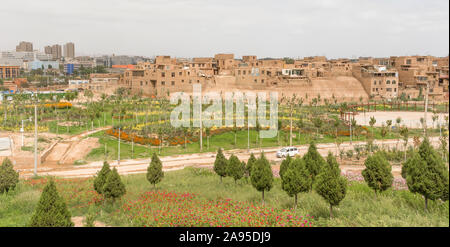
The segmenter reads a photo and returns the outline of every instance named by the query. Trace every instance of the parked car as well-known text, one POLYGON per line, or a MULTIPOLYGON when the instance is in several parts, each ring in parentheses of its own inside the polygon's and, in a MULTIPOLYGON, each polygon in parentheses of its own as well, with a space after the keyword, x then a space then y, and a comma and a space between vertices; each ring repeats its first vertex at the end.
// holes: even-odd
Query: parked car
POLYGON ((283 157, 287 157, 288 155, 292 157, 298 154, 299 152, 297 148, 295 147, 285 147, 278 151, 277 152, 276 156, 280 158, 283 157))

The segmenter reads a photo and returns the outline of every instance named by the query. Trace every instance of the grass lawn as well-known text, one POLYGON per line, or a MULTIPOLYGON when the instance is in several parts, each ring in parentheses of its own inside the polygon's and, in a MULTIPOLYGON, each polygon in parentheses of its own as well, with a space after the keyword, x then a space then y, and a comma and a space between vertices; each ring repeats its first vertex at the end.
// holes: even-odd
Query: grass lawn
MULTIPOLYGON (((236 185, 231 178, 225 178, 221 184, 217 175, 208 170, 195 168, 187 168, 179 171, 167 172, 161 183, 157 185, 156 190, 148 182, 144 174, 122 176, 122 180, 126 186, 127 192, 123 199, 114 203, 103 202, 100 195, 93 191, 93 179, 57 179, 57 188, 68 205, 73 216, 85 216, 89 213, 95 212, 97 220, 112 226, 169 226, 175 224, 197 225, 201 226, 213 223, 221 225, 276 225, 279 220, 287 217, 307 219, 314 226, 449 226, 449 203, 439 201, 429 202, 429 212, 424 211, 424 201, 422 197, 404 190, 388 190, 375 198, 373 192, 363 183, 354 181, 349 184, 346 197, 339 206, 334 208, 334 218, 329 219, 328 205, 319 195, 314 192, 300 194, 297 212, 290 211, 294 200, 281 190, 281 181, 277 178, 271 191, 266 193, 266 207, 261 209, 261 193, 257 192, 247 181, 241 179, 236 185), (179 217, 196 220, 195 222, 183 223, 179 217), (242 215, 241 210, 248 212, 242 215)), ((0 226, 25 226, 31 217, 45 182, 43 178, 33 180, 21 181, 17 189, 7 194, 0 195, 0 226)), ((299 226, 298 222, 290 224, 299 226)))

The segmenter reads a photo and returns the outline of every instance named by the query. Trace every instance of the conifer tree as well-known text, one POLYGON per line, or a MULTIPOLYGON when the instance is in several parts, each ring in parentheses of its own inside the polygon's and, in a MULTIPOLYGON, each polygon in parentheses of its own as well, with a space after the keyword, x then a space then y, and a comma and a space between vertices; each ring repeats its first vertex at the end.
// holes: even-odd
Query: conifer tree
POLYGON ((216 173, 216 174, 220 176, 221 184, 222 182, 222 178, 226 176, 226 173, 228 162, 223 153, 221 148, 218 149, 218 150, 214 164, 214 170, 216 173))
MULTIPOLYGON (((290 165, 285 165, 286 169, 283 173, 282 182, 282 188, 289 196, 294 197, 294 208, 296 211, 297 205, 297 199, 298 193, 307 192, 311 189, 312 179, 306 166, 304 160, 300 158, 294 159, 289 159, 290 165)), ((289 160, 287 158, 284 162, 289 160)), ((280 174, 281 176, 281 169, 280 174)))
MULTIPOLYGON (((311 142, 307 152, 303 157, 304 160, 312 179, 314 185, 315 178, 319 172, 322 166, 324 166, 326 162, 324 159, 317 150, 316 146, 314 142, 311 142)), ((312 190, 312 185, 310 189, 312 190)))
POLYGON ((13 165, 10 159, 9 158, 5 158, 0 166, 0 193, 8 192, 9 191, 14 189, 19 181, 19 173, 14 170, 13 165))
POLYGON ((238 157, 233 154, 232 154, 229 159, 228 164, 226 171, 226 174, 234 179, 235 183, 244 176, 245 170, 245 164, 244 162, 244 166, 238 158, 238 157))
POLYGON ((246 176, 250 177, 251 175, 252 166, 253 166, 257 159, 255 157, 253 153, 252 152, 247 162, 246 169, 246 176))
POLYGON ((282 162, 280 166, 279 173, 281 179, 283 179, 283 176, 285 172, 286 172, 293 160, 292 159, 289 155, 282 161, 282 162))
POLYGON ((330 218, 334 217, 332 211, 333 206, 337 206, 344 198, 346 194, 347 186, 347 180, 340 175, 341 171, 337 162, 334 156, 330 152, 327 157, 327 162, 320 172, 316 178, 316 183, 315 188, 316 192, 326 200, 330 206, 330 218))
POLYGON ((261 192, 262 192, 262 201, 264 205, 264 192, 266 191, 270 191, 273 186, 273 182, 274 180, 272 171, 270 165, 269 161, 265 158, 264 153, 261 153, 261 157, 256 161, 252 168, 251 177, 251 182, 253 187, 257 190, 261 192))
POLYGON ((103 167, 102 168, 97 174, 97 175, 94 180, 94 189, 95 189, 97 193, 102 194, 104 185, 108 176, 111 171, 109 164, 107 161, 104 161, 103 167))
POLYGON ((160 182, 164 176, 164 173, 162 169, 162 163, 156 153, 153 153, 150 164, 147 169, 147 176, 146 174, 147 179, 150 183, 154 185, 154 189, 156 186, 156 184, 160 182))
POLYGON ((440 199, 444 201, 448 200, 449 180, 449 174, 445 165, 440 156, 431 146, 427 138, 426 137, 419 147, 419 151, 414 153, 402 166, 402 175, 406 180, 408 188, 411 192, 423 195, 425 200, 425 211, 428 207, 428 200, 433 200, 440 199))
POLYGON ((60 197, 56 188, 54 181, 51 179, 44 188, 40 198, 37 206, 29 224, 29 226, 34 227, 68 227, 75 226, 71 220, 71 214, 68 209, 62 197, 60 197))
POLYGON ((110 199, 114 202, 116 199, 122 197, 126 192, 125 186, 122 182, 120 177, 115 167, 114 167, 112 171, 109 173, 105 183, 102 191, 105 198, 110 199))
POLYGON ((377 192, 381 192, 386 190, 392 186, 393 181, 392 168, 388 161, 384 157, 381 153, 375 153, 367 158, 364 163, 366 167, 362 172, 362 175, 365 181, 371 189, 372 188, 375 192, 375 196, 376 198, 377 192))

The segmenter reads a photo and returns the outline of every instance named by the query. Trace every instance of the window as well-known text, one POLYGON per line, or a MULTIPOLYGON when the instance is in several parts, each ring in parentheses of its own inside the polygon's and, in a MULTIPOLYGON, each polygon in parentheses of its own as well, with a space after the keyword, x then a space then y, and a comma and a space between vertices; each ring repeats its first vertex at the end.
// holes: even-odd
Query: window
POLYGON ((391 92, 392 90, 392 88, 386 88, 387 93, 388 92, 391 92))
POLYGON ((239 71, 238 69, 238 75, 242 74, 241 73, 240 69, 239 71))
POLYGON ((171 77, 175 77, 175 72, 172 72, 171 75, 171 77))
POLYGON ((397 83, 396 82, 394 79, 392 82, 393 85, 397 83))
POLYGON ((387 79, 386 84, 390 84, 390 80, 388 80, 387 79))
POLYGON ((140 86, 143 86, 143 82, 141 80, 140 82, 140 86))
POLYGON ((246 75, 246 71, 244 69, 243 74, 244 75, 246 75))
POLYGON ((171 81, 171 85, 174 86, 175 85, 175 81, 171 81))
POLYGON ((257 83, 257 79, 254 79, 254 82, 257 83))
POLYGON ((394 88, 394 92, 398 91, 396 89, 398 88, 394 88))
POLYGON ((264 83, 264 79, 263 80, 262 78, 261 83, 264 83))
POLYGON ((165 77, 165 72, 162 72, 161 75, 161 77, 165 77))
POLYGON ((165 81, 161 81, 161 85, 165 85, 165 81))
POLYGON ((376 81, 374 81, 374 85, 376 85, 376 81))
POLYGON ((183 75, 182 74, 182 72, 179 72, 179 76, 183 75))

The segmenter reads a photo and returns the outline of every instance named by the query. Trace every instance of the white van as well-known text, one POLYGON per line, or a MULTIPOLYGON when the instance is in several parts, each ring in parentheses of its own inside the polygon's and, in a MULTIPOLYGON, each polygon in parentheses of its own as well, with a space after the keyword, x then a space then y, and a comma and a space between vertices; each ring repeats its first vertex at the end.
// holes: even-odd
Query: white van
POLYGON ((298 154, 299 152, 297 148, 295 147, 286 147, 276 152, 278 153, 276 154, 278 158, 285 157, 289 156, 288 155, 292 157, 298 154))

